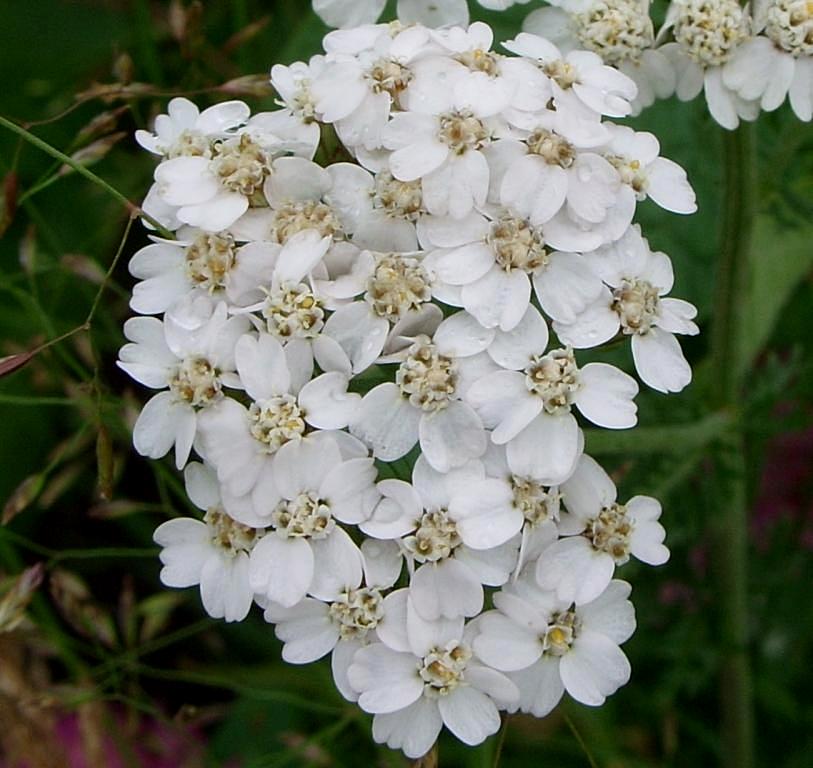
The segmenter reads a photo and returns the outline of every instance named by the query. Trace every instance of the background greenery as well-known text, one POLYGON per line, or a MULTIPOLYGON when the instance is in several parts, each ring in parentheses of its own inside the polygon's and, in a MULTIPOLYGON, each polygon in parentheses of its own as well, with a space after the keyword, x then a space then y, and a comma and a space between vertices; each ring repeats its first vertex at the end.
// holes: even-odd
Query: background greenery
MULTIPOLYGON (((125 259, 146 241, 140 224, 127 229, 129 212, 99 187, 0 126, 0 357, 24 353, 73 330, 71 335, 0 378, 0 500, 6 500, 0 534, 0 751, 0 765, 59 766, 93 766, 402 766, 403 757, 371 744, 369 719, 336 695, 326 662, 297 669, 279 661, 279 645, 258 614, 231 627, 206 619, 195 591, 171 592, 161 588, 151 532, 162 519, 189 509, 172 463, 144 461, 130 447, 130 427, 146 395, 114 367, 131 284, 125 259)), ((784 107, 736 137, 725 137, 699 102, 656 105, 631 125, 657 133, 665 155, 684 165, 697 191, 700 211, 684 219, 643 203, 638 216, 653 246, 671 254, 677 276, 675 294, 698 305, 703 335, 683 342, 695 370, 695 383, 678 397, 643 391, 639 399, 642 427, 628 435, 588 436, 587 448, 613 471, 624 496, 651 492, 663 501, 672 560, 658 570, 626 565, 619 575, 633 583, 640 629, 625 647, 633 666, 633 680, 598 711, 568 702, 546 719, 510 718, 501 766, 770 766, 802 767, 813 765, 813 602, 810 598, 813 540, 813 281, 813 131, 784 107)), ((273 108, 273 94, 264 86, 268 67, 317 53, 324 29, 304 0, 154 1, 145 0, 1 0, 0 5, 0 112, 97 173, 135 202, 150 184, 153 162, 131 139, 175 94, 190 94, 203 105, 227 98, 245 98, 255 110, 273 108)), ((494 765, 497 738, 474 751, 443 737, 439 765, 478 768, 494 765)), ((529 5, 504 14, 474 12, 494 25, 499 40, 514 34, 529 5)), ((606 353, 631 371, 628 347, 606 353)))

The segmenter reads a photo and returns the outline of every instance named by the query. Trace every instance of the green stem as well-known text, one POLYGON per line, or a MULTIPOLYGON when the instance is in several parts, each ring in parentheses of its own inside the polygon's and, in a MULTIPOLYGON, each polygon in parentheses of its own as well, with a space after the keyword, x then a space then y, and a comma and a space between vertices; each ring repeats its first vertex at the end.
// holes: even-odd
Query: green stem
POLYGON ((597 429, 585 429, 586 451, 592 455, 608 455, 619 454, 640 456, 655 453, 673 453, 684 454, 689 450, 706 446, 729 428, 732 423, 732 415, 727 411, 716 411, 696 422, 685 424, 637 427, 633 430, 623 431, 616 431, 597 429))
MULTIPOLYGON (((714 445, 715 520, 712 531, 720 622, 720 699, 722 723, 723 761, 724 768, 754 768, 754 740, 753 697, 748 646, 748 560, 745 446, 742 431, 735 428, 724 433, 714 445)), ((736 408, 744 371, 739 357, 741 321, 745 308, 747 268, 749 263, 754 212, 754 186, 755 164, 752 126, 744 124, 735 132, 724 134, 724 198, 722 214, 722 241, 715 287, 714 320, 711 339, 711 356, 716 370, 710 397, 715 408, 732 411, 736 408)))
POLYGON ((491 763, 492 768, 499 768, 509 723, 510 715, 503 713, 501 726, 497 736, 491 763))
POLYGON ((40 150, 59 160, 103 189, 111 196, 123 205, 131 214, 135 214, 147 221, 163 238, 174 239, 174 234, 163 226, 155 219, 133 203, 120 192, 103 179, 69 156, 61 152, 46 142, 10 120, 0 116, 0 125, 15 133, 40 150))

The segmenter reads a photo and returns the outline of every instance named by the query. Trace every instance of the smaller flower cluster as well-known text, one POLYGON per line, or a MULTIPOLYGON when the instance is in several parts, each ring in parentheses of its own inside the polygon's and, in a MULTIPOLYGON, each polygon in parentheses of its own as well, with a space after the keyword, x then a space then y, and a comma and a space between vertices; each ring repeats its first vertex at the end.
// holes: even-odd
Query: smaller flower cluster
MULTIPOLYGON (((656 101, 676 94, 681 101, 690 101, 703 92, 711 115, 724 128, 735 129, 740 120, 753 121, 761 111, 774 111, 787 99, 799 120, 810 121, 813 117, 813 11, 806 0, 756 0, 743 6, 738 0, 672 0, 664 23, 656 34, 650 15, 650 0, 549 0, 549 6, 531 11, 524 23, 524 30, 544 37, 555 43, 562 52, 587 51, 597 54, 604 63, 617 69, 637 83, 637 96, 630 100, 633 116, 656 101)), ((466 0, 398 0, 398 19, 434 27, 468 24, 469 15, 466 0)), ((313 8, 332 27, 352 27, 377 20, 385 8, 383 0, 314 0, 313 8)), ((479 5, 491 10, 503 10, 529 0, 478 0, 479 5)))
POLYGON ((523 32, 504 46, 513 56, 491 50, 492 32, 485 24, 440 29, 396 24, 363 26, 327 34, 324 55, 271 70, 281 109, 253 115, 238 101, 202 110, 178 98, 137 141, 160 158, 144 208, 177 235, 173 241, 155 237, 129 263, 136 282, 119 366, 154 391, 133 427, 136 451, 157 460, 173 449, 191 501, 203 516, 166 521, 156 530, 166 586, 199 588, 205 610, 214 617, 239 622, 256 603, 275 627, 286 661, 302 665, 329 655, 339 692, 374 716, 373 737, 416 758, 428 750, 444 725, 466 744, 477 744, 499 728, 499 709, 545 715, 566 691, 578 701, 597 706, 629 678, 629 664, 619 647, 635 629, 629 586, 613 575, 631 556, 655 566, 668 559, 658 501, 639 496, 621 504, 611 478, 586 452, 581 418, 601 428, 622 429, 636 425, 637 380, 613 365, 583 357, 611 339, 629 340, 639 379, 661 392, 680 391, 692 375, 674 334, 696 334, 692 304, 669 297, 673 279, 670 258, 652 250, 633 219, 637 203, 648 198, 672 212, 693 212, 695 197, 680 166, 660 156, 657 138, 604 120, 629 114, 636 84, 589 52, 562 53, 547 39, 523 32), (320 166, 313 157, 346 157, 320 166))
POLYGON ((788 98, 797 118, 808 122, 813 115, 813 10, 805 0, 759 0, 743 6, 738 0, 672 0, 662 27, 656 36, 649 15, 649 0, 556 0, 554 8, 539 9, 527 16, 525 29, 551 38, 565 49, 582 48, 598 53, 606 63, 614 65, 634 79, 640 88, 635 111, 674 93, 683 101, 692 100, 703 91, 711 115, 724 128, 735 129, 740 120, 755 120, 761 110, 774 111, 788 98))

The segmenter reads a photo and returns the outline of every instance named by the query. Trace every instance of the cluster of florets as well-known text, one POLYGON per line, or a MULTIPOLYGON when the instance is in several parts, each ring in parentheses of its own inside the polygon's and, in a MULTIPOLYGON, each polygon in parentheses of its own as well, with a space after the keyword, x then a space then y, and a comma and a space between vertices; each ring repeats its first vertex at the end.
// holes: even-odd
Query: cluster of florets
POLYGON ((172 451, 203 519, 175 518, 157 529, 166 586, 199 586, 204 609, 213 617, 239 622, 256 602, 283 642, 283 659, 300 665, 330 655, 337 689, 374 716, 373 737, 414 757, 428 751, 443 725, 469 745, 497 731, 500 709, 546 715, 566 691, 581 703, 597 705, 629 679, 629 663, 619 647, 635 629, 629 585, 612 577, 632 557, 657 566, 668 559, 658 501, 639 495, 621 504, 610 476, 586 453, 582 421, 607 429, 635 426, 637 379, 610 364, 584 360, 592 347, 629 339, 639 379, 659 392, 679 392, 692 375, 674 334, 695 334, 694 306, 669 296, 673 278, 669 257, 651 250, 632 216, 645 198, 680 214, 694 211, 694 195, 680 166, 660 156, 657 138, 604 120, 630 114, 636 83, 592 53, 563 54, 550 41, 526 32, 493 51, 491 29, 479 23, 435 30, 419 25, 371 25, 328 33, 323 56, 271 70, 281 109, 253 115, 238 101, 199 110, 186 99, 175 99, 138 142, 161 158, 144 208, 176 235, 173 240, 155 237, 129 263, 136 283, 119 366, 155 391, 133 426, 137 452, 156 459, 172 451))
MULTIPOLYGON (((735 129, 740 120, 755 120, 761 110, 774 111, 787 99, 798 118, 809 122, 813 116, 813 4, 807 0, 754 0, 743 5, 739 0, 672 0, 661 28, 656 35, 649 11, 650 0, 548 0, 549 6, 532 11, 524 21, 524 30, 548 38, 566 55, 578 50, 591 52, 635 81, 639 93, 630 101, 634 115, 655 101, 676 94, 681 101, 693 100, 703 91, 712 117, 725 128, 735 129)), ((398 0, 399 17, 433 26, 469 23, 466 0, 398 0)), ((330 26, 344 26, 375 21, 384 10, 384 0, 314 0, 313 7, 330 26)), ((480 5, 493 10, 504 10, 523 0, 478 0, 480 5)))

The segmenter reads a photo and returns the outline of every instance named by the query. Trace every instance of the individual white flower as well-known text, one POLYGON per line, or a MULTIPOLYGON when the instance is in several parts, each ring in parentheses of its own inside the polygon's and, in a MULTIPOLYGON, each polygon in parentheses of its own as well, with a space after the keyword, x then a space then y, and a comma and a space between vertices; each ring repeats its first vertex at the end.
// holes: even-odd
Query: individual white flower
POLYGON ((598 706, 630 679, 630 664, 619 646, 631 636, 636 626, 633 604, 628 600, 631 588, 628 583, 616 580, 609 583, 605 590, 591 602, 576 606, 556 598, 556 594, 541 589, 527 575, 495 595, 494 602, 498 610, 485 613, 477 622, 479 632, 474 639, 474 649, 481 658, 495 668, 508 673, 520 690, 519 710, 544 718, 559 702, 565 691, 582 704, 598 706))
POLYGON ((157 394, 146 403, 134 426, 133 439, 136 450, 142 455, 152 458, 162 458, 174 445, 177 468, 185 466, 197 432, 198 413, 223 398, 222 387, 239 385, 235 370, 234 348, 238 338, 248 330, 248 320, 243 317, 228 317, 226 304, 221 302, 213 309, 204 298, 203 316, 196 318, 197 326, 191 327, 169 312, 163 323, 155 317, 133 317, 125 323, 124 331, 129 343, 122 346, 118 366, 140 383, 154 389, 168 389, 157 394))
POLYGON ((661 50, 668 57, 677 71, 676 94, 681 101, 693 100, 703 89, 710 114, 722 126, 731 130, 737 127, 740 119, 755 120, 759 110, 759 102, 745 100, 724 84, 723 69, 738 47, 752 37, 751 20, 748 9, 741 6, 738 0, 673 0, 667 13, 666 21, 658 36, 662 38, 671 28, 675 41, 662 45, 661 50))
POLYGON ((419 338, 403 354, 394 383, 389 382, 376 386, 365 395, 350 425, 350 432, 370 446, 375 457, 383 461, 393 461, 407 454, 418 441, 428 462, 439 471, 447 471, 481 455, 485 451, 486 438, 480 418, 469 405, 462 401, 461 369, 466 363, 444 353, 444 349, 424 336, 419 338))
POLYGON ((735 50, 723 69, 723 80, 725 85, 737 92, 740 97, 749 101, 759 100, 761 108, 766 111, 775 111, 789 96, 791 106, 798 118, 809 122, 813 116, 813 8, 803 0, 762 0, 753 4, 756 30, 764 33, 745 42, 735 50))
POLYGON ((275 603, 267 603, 264 619, 275 624, 275 634, 283 642, 282 659, 293 664, 307 664, 331 653, 331 665, 337 687, 345 698, 354 702, 358 696, 347 680, 347 671, 357 650, 378 640, 377 628, 401 620, 401 609, 397 595, 384 598, 381 592, 392 586, 399 576, 403 558, 394 543, 366 540, 361 548, 364 559, 364 580, 338 589, 329 601, 306 597, 294 606, 287 608, 275 603))
POLYGON ((338 343, 352 364, 352 371, 357 374, 367 369, 384 353, 387 362, 402 358, 400 353, 413 344, 419 335, 431 335, 443 319, 443 313, 437 305, 430 303, 432 296, 432 285, 428 272, 423 266, 421 252, 411 256, 390 252, 386 253, 362 253, 362 259, 366 257, 367 269, 358 273, 366 278, 365 290, 361 301, 355 301, 338 308, 324 325, 324 334, 338 343))
POLYGON ((362 555, 355 543, 338 523, 357 524, 368 518, 379 497, 373 484, 376 472, 372 459, 360 458, 343 461, 340 449, 334 439, 327 439, 290 441, 280 448, 271 467, 270 478, 260 480, 264 488, 264 509, 271 528, 251 553, 249 574, 252 588, 270 601, 290 608, 307 595, 329 601, 338 591, 361 582, 362 555))
POLYGON ((603 125, 600 130, 579 138, 579 127, 561 126, 555 131, 552 126, 559 121, 551 112, 539 116, 524 141, 507 140, 496 142, 489 152, 489 159, 505 168, 499 188, 498 199, 502 205, 529 219, 534 226, 543 226, 547 239, 553 247, 566 251, 591 250, 598 243, 610 242, 621 236, 631 222, 635 207, 634 197, 628 196, 615 169, 596 149, 610 137, 603 125))
POLYGON ((156 117, 153 134, 145 130, 137 130, 135 134, 136 141, 147 150, 170 159, 183 156, 212 158, 214 142, 223 138, 248 120, 250 113, 249 107, 245 103, 238 101, 227 101, 212 106, 200 112, 199 108, 185 97, 175 97, 168 103, 167 112, 156 117))
POLYGON ((416 60, 435 48, 430 39, 429 30, 421 26, 401 28, 385 25, 376 25, 336 31, 327 35, 324 40, 328 64, 310 85, 315 110, 322 121, 333 125, 341 142, 353 152, 358 146, 370 151, 381 149, 384 130, 389 120, 391 112, 402 107, 402 97, 413 78, 413 66, 416 60))
POLYGON ((593 458, 583 455, 571 477, 561 487, 567 513, 560 516, 559 533, 564 537, 543 550, 537 562, 536 579, 542 588, 554 591, 559 599, 579 605, 590 602, 603 592, 611 580, 616 566, 625 564, 631 555, 650 565, 661 565, 669 559, 669 550, 662 544, 666 533, 658 520, 661 514, 661 504, 649 496, 635 496, 625 504, 618 503, 616 487, 608 475, 593 458))
POLYGON ((581 431, 571 411, 574 405, 588 419, 599 426, 616 429, 633 427, 637 420, 634 400, 639 388, 634 379, 611 365, 603 363, 590 363, 580 368, 570 347, 547 351, 548 330, 529 314, 511 336, 505 339, 504 370, 486 374, 469 388, 466 398, 480 415, 486 428, 492 429, 491 442, 506 445, 508 465, 516 475, 532 478, 545 485, 557 485, 569 476, 582 450, 581 431))
POLYGON ((176 518, 165 522, 156 529, 153 540, 162 547, 160 558, 163 565, 160 576, 162 583, 171 587, 187 587, 199 585, 202 602, 207 613, 214 618, 224 618, 227 622, 242 621, 250 610, 254 593, 249 584, 249 554, 263 533, 262 529, 242 525, 228 516, 222 509, 216 476, 210 468, 196 461, 187 465, 184 474, 187 494, 192 502, 206 513, 202 521, 190 518, 176 518))
POLYGON ((630 102, 637 96, 637 87, 631 79, 617 70, 604 64, 599 56, 593 52, 573 50, 565 55, 551 42, 537 35, 522 32, 515 38, 503 44, 510 52, 534 60, 551 81, 554 102, 561 108, 566 108, 574 99, 598 114, 613 117, 623 117, 631 113, 630 102))
POLYGON ((410 112, 395 114, 383 132, 383 145, 392 152, 389 158, 389 170, 396 179, 407 182, 420 180, 424 205, 430 213, 462 218, 474 207, 485 204, 489 186, 489 165, 482 151, 490 142, 494 133, 499 127, 494 118, 487 118, 468 109, 456 109, 440 114, 429 114, 410 112))
POLYGON ((535 10, 523 22, 523 30, 547 38, 565 53, 581 48, 594 52, 601 57, 604 63, 614 67, 634 81, 638 90, 637 96, 631 101, 632 115, 638 115, 642 109, 651 105, 656 98, 667 98, 674 92, 676 78, 674 69, 666 56, 654 47, 654 34, 652 22, 649 16, 649 0, 576 0, 563 8, 546 7, 535 10))
POLYGON ((387 171, 381 171, 374 176, 364 168, 350 163, 337 163, 328 166, 327 171, 332 179, 332 186, 325 196, 326 200, 338 214, 354 244, 361 248, 384 252, 411 252, 419 249, 414 223, 425 213, 420 181, 407 182, 396 179, 387 171))
POLYGON ((373 737, 375 741, 403 751, 409 759, 420 757, 432 747, 444 725, 465 744, 476 745, 498 730, 500 725, 499 709, 514 705, 518 698, 517 688, 506 676, 481 662, 471 649, 471 632, 464 629, 463 618, 430 622, 423 620, 414 610, 409 599, 399 626, 393 626, 387 633, 388 644, 374 643, 358 650, 348 671, 349 682, 359 693, 358 702, 362 709, 373 714, 373 737))
MULTIPOLYGON (((181 222, 213 232, 224 231, 249 209, 252 202, 264 204, 263 187, 272 170, 272 162, 275 154, 290 150, 286 140, 282 140, 270 129, 279 127, 256 114, 245 126, 223 138, 213 140, 209 156, 187 154, 167 159, 156 167, 154 175, 158 194, 163 202, 178 209, 176 215, 181 222)), ((271 117, 278 113, 265 113, 271 117)))
POLYGON ((623 183, 632 189, 638 200, 649 198, 664 209, 681 214, 691 214, 697 210, 695 193, 688 181, 685 170, 673 161, 659 156, 660 144, 653 134, 646 132, 638 132, 626 126, 608 125, 610 140, 603 148, 605 158, 617 169, 623 183))
POLYGON ((271 266, 276 255, 272 245, 260 242, 237 243, 229 232, 212 233, 188 228, 178 233, 178 240, 171 241, 154 238, 154 242, 142 248, 134 254, 129 264, 130 273, 141 281, 134 286, 130 306, 134 311, 144 314, 155 314, 165 312, 175 303, 191 292, 202 291, 217 299, 223 298, 232 304, 240 305, 257 301, 262 295, 257 287, 271 280, 271 266))
POLYGON ((508 464, 505 446, 490 443, 482 459, 487 477, 497 481, 508 491, 511 506, 523 515, 521 544, 517 563, 514 570, 515 574, 519 574, 524 564, 536 560, 542 550, 558 538, 558 524, 562 496, 557 486, 546 486, 531 477, 525 477, 514 474, 508 464))
POLYGON ((205 455, 215 468, 223 486, 227 510, 243 522, 255 522, 245 504, 234 498, 257 492, 257 498, 252 498, 254 508, 263 506, 268 489, 258 481, 268 475, 276 452, 288 442, 300 440, 309 428, 333 430, 345 428, 361 396, 347 393, 348 378, 339 372, 328 372, 311 380, 312 370, 310 358, 294 354, 287 355, 281 344, 265 332, 258 336, 244 335, 237 342, 235 349, 236 368, 242 385, 251 401, 247 407, 233 398, 223 398, 199 416, 199 430, 205 455))
POLYGON ((419 234, 423 246, 430 251, 424 262, 425 266, 437 279, 432 291, 444 302, 463 307, 485 327, 509 332, 518 324, 530 305, 532 288, 544 311, 553 318, 573 319, 599 295, 601 283, 578 254, 553 251, 546 242, 546 229, 507 209, 497 209, 488 216, 473 212, 459 221, 446 217, 425 217, 419 224, 419 234))
POLYGON ((428 55, 414 65, 414 77, 402 99, 405 109, 437 114, 466 110, 483 117, 497 115, 509 108, 532 112, 543 108, 552 95, 548 79, 533 63, 520 57, 507 57, 492 51, 493 33, 489 25, 476 21, 467 28, 453 27, 436 31, 431 36, 442 49, 443 55, 428 55), (438 87, 438 82, 443 82, 443 88, 438 87))
MULTIPOLYGON (((277 103, 284 109, 274 113, 264 113, 268 115, 275 115, 274 121, 282 121, 286 116, 295 121, 299 127, 298 132, 305 145, 310 148, 308 152, 296 152, 294 153, 307 158, 313 158, 320 141, 321 134, 319 125, 316 120, 316 114, 313 96, 310 90, 310 84, 325 66, 324 55, 314 55, 306 62, 294 62, 289 66, 277 64, 272 67, 270 80, 279 97, 277 103)), ((263 120, 270 119, 264 116, 263 120)))
POLYGON ((413 468, 412 484, 397 480, 379 481, 378 488, 383 496, 371 517, 359 526, 368 535, 384 539, 399 539, 411 573, 409 592, 418 612, 427 619, 475 615, 483 608, 483 585, 498 586, 506 582, 515 565, 518 542, 516 535, 523 523, 523 513, 513 506, 513 496, 500 482, 485 477, 483 465, 475 460, 444 474, 434 471, 421 455, 413 468))
POLYGON ((618 242, 584 255, 592 267, 608 286, 591 306, 572 324, 553 323, 559 338, 577 348, 592 347, 604 343, 619 332, 630 336, 633 357, 638 374, 647 385, 661 392, 678 392, 691 382, 691 369, 674 334, 697 334, 699 330, 693 320, 697 312, 695 307, 686 301, 666 297, 673 285, 673 272, 671 262, 665 253, 651 251, 638 225, 634 225, 618 242))
MULTIPOLYGON (((240 309, 242 313, 259 312, 263 321, 251 315, 257 327, 262 327, 287 347, 296 347, 295 353, 307 359, 307 364, 312 367, 314 355, 324 371, 342 371, 349 375, 351 371, 351 362, 337 341, 323 334, 328 305, 333 298, 324 290, 331 283, 325 260, 333 240, 315 229, 306 228, 291 235, 283 247, 269 243, 266 247, 276 249, 275 259, 269 264, 270 276, 269 284, 260 286, 260 290, 266 296, 263 300, 240 309)), ((351 284, 349 296, 362 291, 363 279, 351 275, 348 280, 351 284)))

